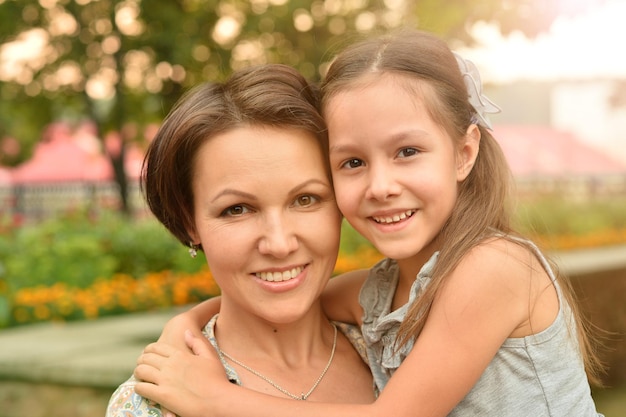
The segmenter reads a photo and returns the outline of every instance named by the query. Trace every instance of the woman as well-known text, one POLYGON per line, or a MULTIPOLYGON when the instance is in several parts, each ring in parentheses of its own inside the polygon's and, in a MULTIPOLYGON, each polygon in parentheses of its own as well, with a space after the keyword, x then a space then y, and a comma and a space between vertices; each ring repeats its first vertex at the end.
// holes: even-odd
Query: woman
MULTIPOLYGON (((338 251, 341 217, 336 205, 327 161, 325 127, 319 112, 317 92, 293 69, 282 65, 266 65, 237 72, 224 84, 206 83, 181 99, 166 119, 149 149, 144 164, 143 183, 149 208, 175 237, 188 246, 192 256, 203 250, 214 278, 222 290, 220 314, 212 317, 203 332, 215 349, 231 382, 278 397, 328 402, 368 403, 374 399, 372 378, 366 363, 353 347, 361 345, 356 329, 329 322, 321 308, 319 298, 333 271, 338 251)), ((160 413, 159 406, 134 393, 135 380, 131 378, 114 392, 106 416, 144 415, 152 410, 160 413)), ((173 373, 183 380, 196 359, 188 356, 186 362, 173 373)), ((180 354, 174 349, 162 346, 164 357, 180 354)))

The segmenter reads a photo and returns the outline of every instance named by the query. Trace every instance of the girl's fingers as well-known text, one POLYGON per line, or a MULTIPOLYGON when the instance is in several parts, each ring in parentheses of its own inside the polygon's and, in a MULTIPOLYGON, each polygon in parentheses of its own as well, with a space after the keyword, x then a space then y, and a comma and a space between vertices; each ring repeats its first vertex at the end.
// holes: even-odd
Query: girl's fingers
POLYGON ((211 350, 212 348, 204 337, 200 338, 195 336, 190 330, 186 330, 184 336, 185 342, 189 348, 195 355, 207 357, 211 355, 211 350))
POLYGON ((147 385, 152 385, 154 386, 159 385, 159 378, 161 374, 159 370, 151 365, 143 364, 139 364, 135 369, 133 373, 134 377, 142 383, 147 383, 147 385))
POLYGON ((159 389, 157 385, 149 382, 138 381, 135 386, 135 392, 141 396, 146 398, 153 399, 155 398, 159 391, 157 390, 159 389))
POLYGON ((168 358, 168 356, 165 356, 154 353, 142 353, 137 360, 137 365, 147 365, 153 367, 157 369, 161 369, 163 364, 168 358))
POLYGON ((165 343, 157 342, 147 345, 144 349, 143 353, 153 353, 158 354, 165 357, 169 357, 175 350, 175 348, 165 343))

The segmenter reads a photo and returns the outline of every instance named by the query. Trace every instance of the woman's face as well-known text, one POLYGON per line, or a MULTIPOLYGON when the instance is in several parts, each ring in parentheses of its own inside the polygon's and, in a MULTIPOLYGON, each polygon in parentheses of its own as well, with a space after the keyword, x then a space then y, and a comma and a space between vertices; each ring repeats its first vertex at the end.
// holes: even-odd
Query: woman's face
POLYGON ((313 135, 302 130, 259 126, 249 126, 235 129, 209 139, 200 148, 194 162, 193 192, 196 231, 192 235, 197 243, 202 244, 211 271, 222 292, 221 314, 231 309, 243 319, 245 312, 272 323, 289 323, 303 316, 317 300, 333 271, 337 256, 340 234, 340 215, 337 209, 331 184, 324 167, 323 156, 319 143, 313 135))

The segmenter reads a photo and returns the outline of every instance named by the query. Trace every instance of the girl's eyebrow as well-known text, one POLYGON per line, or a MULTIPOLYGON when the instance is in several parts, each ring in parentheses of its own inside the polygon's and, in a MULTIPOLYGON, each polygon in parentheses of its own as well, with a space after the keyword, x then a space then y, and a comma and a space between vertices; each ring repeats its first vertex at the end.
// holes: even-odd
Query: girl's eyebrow
MULTIPOLYGON (((410 129, 408 130, 392 134, 385 138, 385 142, 399 142, 407 140, 416 139, 426 138, 430 136, 428 132, 421 129, 410 129)), ((341 144, 330 146, 329 148, 329 152, 344 153, 351 152, 360 147, 355 144, 343 144, 339 143, 341 144)))
POLYGON ((337 145, 331 146, 329 148, 329 152, 340 152, 338 153, 344 152, 342 153, 349 152, 350 152, 356 147, 352 145, 343 145, 339 144, 341 145, 337 145))
POLYGON ((390 135, 389 140, 392 141, 398 141, 423 138, 430 136, 428 132, 421 129, 411 129, 390 135))

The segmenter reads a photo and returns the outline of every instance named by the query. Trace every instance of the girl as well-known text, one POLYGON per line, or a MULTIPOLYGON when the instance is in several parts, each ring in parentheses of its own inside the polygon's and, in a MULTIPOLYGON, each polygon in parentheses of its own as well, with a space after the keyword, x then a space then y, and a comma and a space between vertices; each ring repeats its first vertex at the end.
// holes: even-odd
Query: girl
MULTIPOLYGON (((507 204, 510 174, 502 153, 491 134, 486 114, 495 108, 482 94, 479 75, 471 64, 455 56, 443 41, 425 32, 406 31, 390 36, 364 41, 346 49, 332 62, 322 87, 324 115, 329 129, 329 153, 337 204, 349 223, 387 257, 368 272, 357 271, 332 280, 325 293, 324 308, 333 319, 361 324, 368 351, 370 366, 381 394, 371 405, 337 405, 282 401, 248 393, 220 381, 215 371, 210 372, 210 384, 182 389, 159 382, 160 345, 149 346, 135 373, 147 382, 137 386, 145 396, 169 400, 172 408, 183 416, 361 416, 442 416, 446 415, 551 416, 597 416, 585 370, 595 379, 600 369, 566 280, 558 279, 550 263, 532 243, 516 234, 510 224, 510 210, 507 204)), ((210 361, 195 358, 196 363, 209 379, 210 361)), ((195 311, 195 321, 214 305, 195 311)), ((188 327, 189 316, 176 325, 188 327)), ((197 352, 203 348, 197 343, 192 343, 197 352)))

